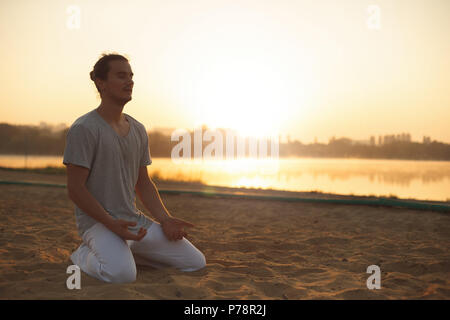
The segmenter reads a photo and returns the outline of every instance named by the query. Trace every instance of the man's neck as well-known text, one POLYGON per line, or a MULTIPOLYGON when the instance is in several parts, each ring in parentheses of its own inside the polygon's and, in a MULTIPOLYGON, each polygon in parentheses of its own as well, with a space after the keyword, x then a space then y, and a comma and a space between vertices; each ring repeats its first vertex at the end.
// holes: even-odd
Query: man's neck
POLYGON ((122 105, 111 101, 105 102, 107 101, 102 100, 102 101, 98 108, 96 109, 99 114, 106 120, 110 123, 119 124, 123 118, 122 113, 124 107, 123 103, 122 105))

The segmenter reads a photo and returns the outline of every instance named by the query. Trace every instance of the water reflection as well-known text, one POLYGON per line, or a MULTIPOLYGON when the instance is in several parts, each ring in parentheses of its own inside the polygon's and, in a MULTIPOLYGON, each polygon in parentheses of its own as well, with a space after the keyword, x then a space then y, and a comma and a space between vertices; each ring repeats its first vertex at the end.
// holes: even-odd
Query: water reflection
MULTIPOLYGON (((341 194, 382 195, 388 195, 392 194, 402 198, 410 198, 436 200, 446 200, 450 198, 450 162, 436 161, 426 161, 351 159, 292 158, 276 160, 255 160, 247 159, 226 161, 202 160, 192 160, 175 163, 169 158, 153 158, 153 164, 148 168, 151 174, 157 173, 161 178, 189 181, 200 181, 206 184, 231 187, 266 188, 295 191, 309 191, 314 190, 341 194)), ((41 156, 27 156, 27 167, 42 167, 47 165, 62 166, 62 157, 41 156)), ((0 155, 0 166, 19 167, 24 167, 24 156, 10 156, 0 155)))

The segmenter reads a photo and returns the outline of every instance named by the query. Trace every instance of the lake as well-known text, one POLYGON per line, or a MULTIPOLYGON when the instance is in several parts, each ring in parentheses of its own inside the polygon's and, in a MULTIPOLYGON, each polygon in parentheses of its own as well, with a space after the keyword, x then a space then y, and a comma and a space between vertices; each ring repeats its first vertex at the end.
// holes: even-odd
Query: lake
MULTIPOLYGON (((450 200, 450 161, 387 160, 383 159, 297 158, 288 158, 277 160, 257 160, 245 159, 228 161, 208 160, 194 160, 177 163, 168 158, 153 158, 153 163, 148 167, 149 173, 157 174, 162 178, 190 181, 201 181, 206 184, 219 186, 257 188, 296 191, 320 191, 325 193, 386 196, 394 195, 400 198, 408 198, 443 201, 450 200)), ((24 155, 0 155, 0 166, 15 167, 29 167, 62 166, 62 156, 29 156, 25 159, 24 155)))

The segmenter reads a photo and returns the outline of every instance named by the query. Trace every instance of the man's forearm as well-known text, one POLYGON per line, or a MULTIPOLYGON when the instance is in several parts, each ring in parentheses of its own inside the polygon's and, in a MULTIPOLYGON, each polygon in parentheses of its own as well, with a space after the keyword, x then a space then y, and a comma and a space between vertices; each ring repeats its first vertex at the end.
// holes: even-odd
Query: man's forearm
POLYGON ((158 191, 153 181, 149 180, 150 181, 136 188, 136 192, 141 200, 145 207, 158 222, 161 223, 169 217, 171 216, 165 207, 162 201, 158 191))
POLYGON ((69 190, 68 194, 70 199, 84 212, 94 219, 108 227, 114 219, 100 204, 91 194, 86 187, 80 187, 78 188, 74 188, 74 190, 69 190))

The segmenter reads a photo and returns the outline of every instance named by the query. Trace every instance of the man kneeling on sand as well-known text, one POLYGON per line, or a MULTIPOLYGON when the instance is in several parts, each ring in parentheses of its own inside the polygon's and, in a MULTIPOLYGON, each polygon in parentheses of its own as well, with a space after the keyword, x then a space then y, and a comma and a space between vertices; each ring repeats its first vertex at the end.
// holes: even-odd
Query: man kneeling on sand
POLYGON ((195 271, 206 266, 204 254, 185 238, 187 234, 184 227, 194 227, 191 223, 172 217, 163 204, 155 185, 148 176, 147 165, 151 165, 147 133, 144 125, 122 111, 126 103, 132 99, 133 75, 130 65, 125 57, 115 54, 104 54, 96 63, 90 75, 100 93, 101 103, 98 107, 79 117, 71 126, 67 134, 63 162, 67 167, 67 185, 69 198, 75 203, 75 213, 78 231, 83 243, 71 256, 71 260, 89 275, 106 282, 122 283, 136 281, 136 263, 160 268, 165 267, 174 267, 182 271, 195 271), (150 219, 136 208, 135 197, 136 193, 156 221, 150 219))

